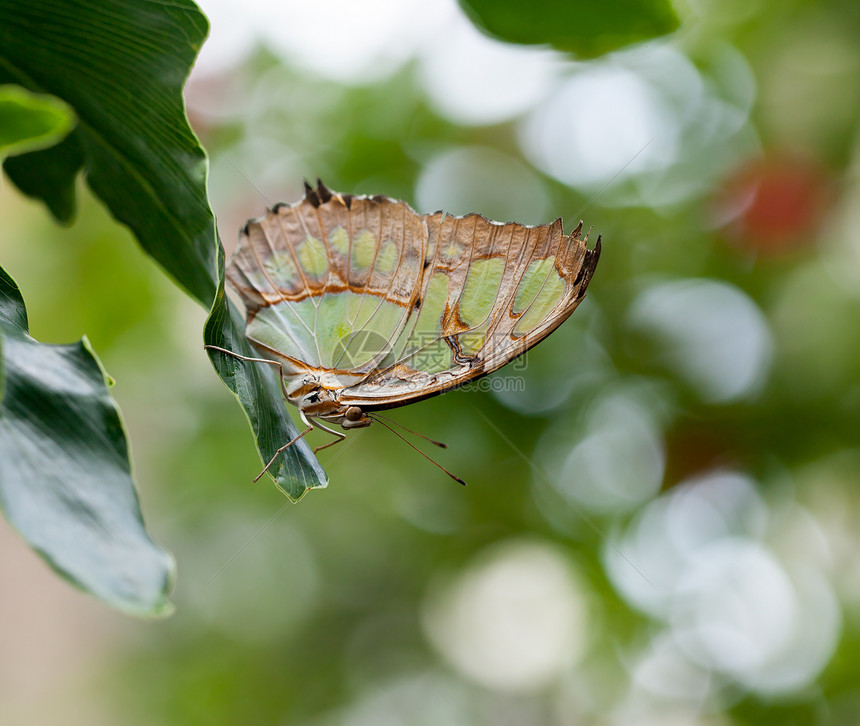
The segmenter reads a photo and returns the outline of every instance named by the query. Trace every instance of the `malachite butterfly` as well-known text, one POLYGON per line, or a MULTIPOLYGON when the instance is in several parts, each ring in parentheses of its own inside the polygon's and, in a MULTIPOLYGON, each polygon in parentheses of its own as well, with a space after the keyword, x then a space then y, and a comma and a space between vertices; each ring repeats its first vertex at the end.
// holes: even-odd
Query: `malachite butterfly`
POLYGON ((574 311, 583 298, 600 256, 600 238, 590 251, 580 223, 571 235, 564 235, 562 220, 539 226, 493 222, 480 215, 417 214, 407 203, 382 196, 359 196, 331 192, 320 182, 315 189, 305 183, 306 197, 293 205, 280 204, 245 225, 226 271, 227 279, 243 299, 247 312, 246 336, 266 361, 280 365, 285 398, 297 407, 307 428, 300 436, 317 427, 344 438, 321 423, 338 424, 345 429, 369 426, 373 412, 405 405, 445 392, 497 370, 548 336, 574 311))

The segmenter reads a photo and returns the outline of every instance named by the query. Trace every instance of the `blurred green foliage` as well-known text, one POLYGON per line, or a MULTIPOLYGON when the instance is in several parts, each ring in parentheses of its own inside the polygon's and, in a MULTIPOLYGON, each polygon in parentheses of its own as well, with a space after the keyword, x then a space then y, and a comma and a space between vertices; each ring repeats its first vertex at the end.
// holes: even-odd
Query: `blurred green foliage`
POLYGON ((627 45, 670 33, 678 28, 679 20, 669 0, 604 0, 598 3, 585 0, 548 0, 535 9, 526 7, 516 0, 460 0, 461 5, 477 25, 501 40, 518 43, 549 45, 582 58, 591 58, 618 49, 627 45))
POLYGON ((67 107, 56 99, 29 93, 17 86, 6 85, 0 87, 0 154, 18 153, 56 144, 69 130, 73 123, 73 115, 67 107))

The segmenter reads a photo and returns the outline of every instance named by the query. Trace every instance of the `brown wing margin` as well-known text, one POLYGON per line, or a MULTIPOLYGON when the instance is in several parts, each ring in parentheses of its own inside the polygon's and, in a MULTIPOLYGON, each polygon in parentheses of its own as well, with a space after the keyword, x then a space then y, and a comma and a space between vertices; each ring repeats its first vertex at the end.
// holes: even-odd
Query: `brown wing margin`
POLYGON ((305 183, 306 197, 295 204, 277 203, 261 217, 249 220, 240 231, 239 245, 227 265, 227 278, 243 299, 249 311, 284 301, 299 301, 308 297, 351 289, 355 292, 389 297, 406 305, 410 302, 426 247, 426 225, 421 217, 404 202, 381 196, 357 196, 333 193, 319 181, 316 190, 305 183), (308 236, 318 240, 323 246, 327 260, 326 273, 315 277, 307 274, 302 267, 297 248, 308 236), (362 272, 350 269, 354 238, 362 229, 370 232, 377 241, 372 266, 362 272), (376 268, 376 258, 383 242, 391 238, 399 251, 395 275, 382 275, 376 268), (274 275, 271 268, 291 264, 296 267, 296 274, 290 280, 274 275), (347 248, 337 249, 328 238, 339 227, 345 231, 347 248), (401 279, 403 268, 416 261, 411 279, 401 279), (274 255, 276 264, 265 266, 274 255))

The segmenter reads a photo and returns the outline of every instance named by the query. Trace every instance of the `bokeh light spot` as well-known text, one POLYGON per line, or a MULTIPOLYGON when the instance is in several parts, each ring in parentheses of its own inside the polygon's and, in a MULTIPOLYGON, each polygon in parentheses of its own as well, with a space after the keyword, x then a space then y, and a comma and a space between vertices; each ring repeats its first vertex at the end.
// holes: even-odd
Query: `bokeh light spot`
POLYGON ((491 219, 504 222, 515 221, 525 224, 541 224, 547 221, 547 197, 541 181, 532 169, 517 159, 492 149, 479 147, 462 147, 445 151, 436 155, 427 162, 416 184, 416 198, 419 209, 428 213, 441 210, 458 215, 478 212, 491 219))
POLYGON ((501 691, 532 692, 549 684, 580 657, 586 644, 585 595, 569 563, 554 547, 534 541, 508 541, 494 546, 480 554, 467 569, 446 585, 439 585, 429 593, 423 620, 427 636, 445 658, 462 674, 478 684, 501 691))
POLYGON ((561 55, 548 50, 532 48, 499 42, 480 33, 464 15, 454 15, 437 38, 440 42, 428 44, 421 59, 421 78, 423 86, 434 108, 444 117, 464 125, 482 125, 499 123, 518 116, 531 108, 550 91, 564 63, 561 55))
POLYGON ((703 400, 712 403, 725 403, 756 394, 761 388, 769 371, 772 355, 772 338, 767 322, 756 304, 741 290, 724 282, 700 279, 675 281, 655 284, 638 295, 631 306, 628 318, 631 326, 652 337, 661 349, 658 360, 692 386, 703 400))
MULTIPOLYGON (((558 432, 550 429, 539 445, 537 458, 548 463, 548 473, 561 494, 593 512, 625 511, 649 499, 660 490, 665 465, 661 429, 653 415, 630 392, 616 391, 602 397, 591 407, 580 432, 573 441, 562 426, 558 432)), ((546 486, 543 477, 535 477, 535 487, 546 486)))

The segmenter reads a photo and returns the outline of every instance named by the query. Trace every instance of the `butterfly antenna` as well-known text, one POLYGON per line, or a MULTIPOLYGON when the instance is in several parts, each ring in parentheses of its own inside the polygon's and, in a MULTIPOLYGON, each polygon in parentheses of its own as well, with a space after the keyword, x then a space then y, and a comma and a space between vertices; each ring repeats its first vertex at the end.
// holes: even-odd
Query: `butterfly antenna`
POLYGON ((393 424, 410 433, 423 439, 436 446, 445 449, 449 448, 447 444, 433 439, 425 435, 411 429, 401 423, 387 417, 382 416, 377 413, 372 416, 378 420, 383 419, 389 423, 393 424))
POLYGON ((466 482, 449 471, 444 467, 418 448, 393 428, 386 423, 381 419, 374 415, 368 414, 368 416, 382 425, 393 433, 406 443, 417 452, 444 472, 454 480, 464 486, 466 486, 466 482))

